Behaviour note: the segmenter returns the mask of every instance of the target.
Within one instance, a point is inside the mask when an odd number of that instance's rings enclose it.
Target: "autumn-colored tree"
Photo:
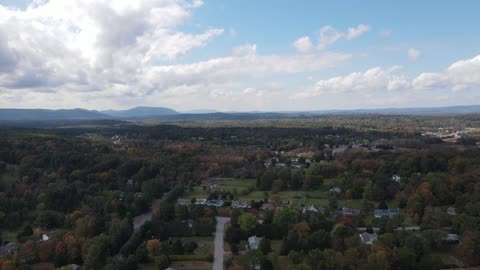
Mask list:
[[[37,248],[37,255],[40,260],[41,261],[46,262],[52,259],[53,257],[54,251],[56,244],[54,240],[49,240],[40,242]]]
[[[227,269],[230,270],[244,270],[244,267],[240,265],[236,264],[231,266]]]
[[[301,223],[297,223],[294,227],[294,232],[295,230],[299,238],[305,238],[309,236],[310,234],[311,229],[308,223],[306,222],[299,222]]]
[[[467,231],[463,234],[463,240],[461,245],[459,246],[458,251],[459,256],[468,264],[471,265],[476,265],[480,263],[480,259],[479,259],[478,255],[480,251],[480,239],[479,235],[474,233],[475,232]]]
[[[160,241],[157,239],[151,239],[153,240],[148,240],[146,244],[146,247],[149,255],[153,256],[157,256],[160,255],[161,249]]]
[[[381,270],[389,270],[390,268],[389,259],[385,251],[381,250],[369,254],[368,259],[368,269]]]
[[[2,270],[13,270],[14,268],[14,263],[10,260],[6,260],[2,262],[1,267]]]
[[[56,268],[57,267],[59,267],[65,265],[67,262],[66,247],[64,242],[62,241],[60,241],[56,244],[54,258]]]

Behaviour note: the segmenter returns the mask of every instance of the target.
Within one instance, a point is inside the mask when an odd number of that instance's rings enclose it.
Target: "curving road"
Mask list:
[[[230,218],[220,217],[216,217],[217,225],[216,223],[215,244],[215,250],[214,255],[213,270],[223,270],[224,249],[223,245],[224,239],[223,241],[224,233],[224,224],[230,220]]]

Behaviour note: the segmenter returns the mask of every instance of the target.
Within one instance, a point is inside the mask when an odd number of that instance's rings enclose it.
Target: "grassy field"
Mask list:
[[[324,180],[323,184],[319,189],[311,191],[305,191],[301,190],[293,191],[283,191],[275,193],[271,191],[263,191],[257,190],[247,193],[248,190],[255,188],[256,180],[252,179],[217,178],[204,183],[203,185],[210,184],[217,184],[219,190],[229,191],[233,193],[236,193],[239,200],[249,201],[253,200],[258,201],[268,198],[271,202],[274,198],[284,202],[288,201],[292,203],[292,207],[298,208],[302,205],[309,205],[328,206],[329,190],[331,187],[335,185],[335,179],[328,179]],[[209,192],[201,186],[196,186],[192,191],[185,194],[182,198],[204,198],[208,197]],[[362,199],[358,199],[356,200],[338,200],[339,207],[344,207],[361,209],[362,205]],[[398,207],[398,201],[394,200],[386,203],[392,208]]]

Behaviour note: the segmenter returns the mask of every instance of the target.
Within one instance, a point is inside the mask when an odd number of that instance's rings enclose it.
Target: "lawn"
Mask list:
[[[255,187],[256,183],[256,179],[245,179],[223,178],[217,178],[203,183],[202,186],[195,186],[192,191],[187,192],[183,198],[204,198],[208,196],[208,192],[203,189],[203,185],[210,184],[216,184],[219,186],[218,190],[228,191],[234,193],[241,194],[245,192],[249,189]]]
[[[329,190],[334,185],[336,179],[325,179],[322,186],[318,190],[306,191],[301,190],[293,191],[282,191],[275,193],[271,191],[267,191],[255,190],[245,195],[246,191],[255,187],[256,181],[255,179],[216,178],[203,183],[203,185],[210,184],[217,184],[220,190],[228,191],[232,192],[236,191],[239,200],[250,201],[252,200],[257,201],[263,200],[267,197],[272,202],[272,197],[276,197],[281,201],[290,201],[293,207],[299,208],[302,205],[309,205],[328,206]],[[208,192],[201,186],[195,186],[192,191],[185,194],[184,198],[204,198],[208,197]],[[339,207],[344,207],[360,209],[362,208],[362,199],[357,199],[355,200],[338,200]],[[398,201],[394,200],[386,203],[392,208],[398,207]]]

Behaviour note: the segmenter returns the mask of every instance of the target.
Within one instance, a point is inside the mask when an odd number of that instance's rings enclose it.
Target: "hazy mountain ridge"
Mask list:
[[[78,109],[62,109],[58,110],[38,109],[0,109],[0,121],[33,121],[56,120],[85,120],[102,119],[106,119],[110,118],[109,116],[101,113],[97,111],[81,109],[77,108]]]
[[[139,106],[131,109],[125,110],[107,110],[101,111],[102,113],[112,117],[121,118],[135,118],[154,117],[168,115],[175,115],[180,113],[172,109],[163,107],[147,107]]]
[[[480,105],[471,105],[469,106],[459,106],[424,108],[395,108],[373,109],[341,110],[293,111],[276,111],[269,112],[265,111],[245,112],[219,112],[212,110],[193,110],[186,112],[178,112],[172,109],[164,107],[137,107],[126,110],[108,110],[100,111],[81,109],[62,109],[58,110],[38,109],[0,109],[0,121],[43,121],[76,120],[135,119],[164,118],[175,119],[219,119],[227,120],[232,119],[254,119],[265,118],[286,117],[302,115],[325,115],[366,114],[397,115],[448,115],[471,114],[480,113]]]

